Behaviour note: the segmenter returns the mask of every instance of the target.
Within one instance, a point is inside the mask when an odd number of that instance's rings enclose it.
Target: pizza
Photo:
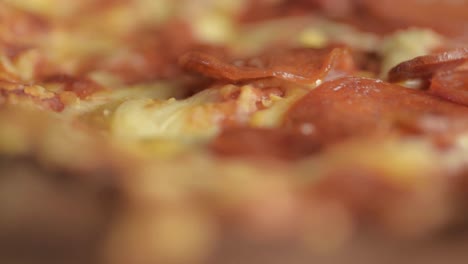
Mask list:
[[[194,0],[104,0],[100,1],[6,0],[0,1],[0,263],[192,264],[217,263],[463,263],[467,260],[468,138],[468,3],[464,0],[455,1],[285,0],[234,1]]]

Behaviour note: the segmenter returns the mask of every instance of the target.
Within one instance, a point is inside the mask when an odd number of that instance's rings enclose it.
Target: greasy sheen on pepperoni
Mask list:
[[[218,155],[231,157],[235,156],[246,157],[275,158],[285,160],[294,160],[313,155],[329,145],[345,140],[351,140],[370,136],[374,137],[394,135],[429,136],[435,144],[450,144],[453,135],[468,131],[468,107],[453,103],[434,96],[424,91],[408,89],[400,86],[372,79],[356,77],[345,77],[330,82],[326,82],[310,92],[304,97],[294,104],[286,114],[284,121],[281,127],[269,129],[245,127],[226,127],[210,145],[210,149]]]
[[[424,78],[429,78],[435,73],[441,71],[445,71],[453,69],[467,62],[468,62],[468,48],[461,48],[453,50],[425,56],[420,56],[408,61],[403,62],[391,69],[388,75],[389,82],[396,82],[409,79]]]
[[[407,126],[401,126],[402,120],[407,124],[408,120],[416,125],[422,120],[435,120],[439,123],[447,124],[468,118],[468,108],[433,96],[424,91],[414,90],[372,79],[353,77],[346,77],[325,83],[310,92],[304,97],[293,105],[285,115],[284,126],[288,128],[295,128],[300,129],[304,126],[313,127],[313,131],[323,144],[330,143],[349,138],[380,134],[397,133],[405,133]],[[431,130],[430,126],[423,133],[445,133],[450,131],[440,131],[436,129]],[[465,121],[466,126],[462,129],[468,132],[468,125]],[[451,127],[447,125],[447,130]]]
[[[429,88],[430,93],[450,101],[454,102],[468,106],[468,69],[461,70],[446,72],[442,72],[435,75],[431,81],[430,90]]]
[[[303,84],[314,84],[318,79],[322,80],[332,73],[348,72],[354,69],[352,57],[348,49],[341,47],[328,47],[323,49],[301,48],[273,52],[253,58],[229,62],[209,54],[195,51],[184,54],[180,59],[181,66],[187,70],[201,74],[211,78],[235,82],[268,78],[275,78]]]

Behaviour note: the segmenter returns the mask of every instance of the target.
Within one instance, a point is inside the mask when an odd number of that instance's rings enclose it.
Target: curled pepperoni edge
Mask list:
[[[202,52],[194,51],[186,53],[179,58],[179,63],[184,69],[204,75],[211,78],[236,82],[262,79],[271,78],[275,78],[303,84],[313,83],[318,79],[323,79],[326,75],[336,67],[345,66],[345,68],[353,68],[354,64],[349,62],[347,59],[351,59],[348,50],[341,47],[331,49],[324,57],[318,71],[303,75],[291,72],[283,69],[282,65],[271,65],[266,68],[258,68],[247,66],[237,66],[227,63],[216,57]],[[344,59],[342,64],[340,64],[340,59]],[[297,67],[301,67],[299,64]]]
[[[397,82],[410,79],[423,78],[430,78],[435,73],[439,71],[446,71],[451,70],[467,62],[468,62],[468,48],[460,48],[432,55],[420,56],[410,60],[402,62],[391,69],[388,74],[388,80],[391,82]]]

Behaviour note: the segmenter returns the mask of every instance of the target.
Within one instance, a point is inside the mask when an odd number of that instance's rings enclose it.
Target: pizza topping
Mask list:
[[[432,30],[429,29],[413,28],[403,30],[399,30],[391,34],[384,37],[378,48],[378,52],[382,59],[380,77],[383,79],[387,79],[388,72],[397,65],[401,63],[415,58],[416,57],[427,55],[443,45],[445,38]]]
[[[286,16],[310,14],[311,11],[320,11],[320,14],[334,19],[338,19],[357,26],[368,31],[383,34],[399,29],[407,28],[411,26],[430,28],[449,36],[460,36],[467,37],[467,22],[466,15],[468,12],[468,6],[464,0],[454,0],[450,1],[438,0],[427,1],[417,0],[396,1],[392,0],[375,1],[371,0],[316,0],[310,1],[296,0],[294,1],[280,0],[274,1],[256,1],[249,6],[245,15],[249,21],[254,20],[263,19],[266,17],[282,17]]]
[[[466,29],[468,24],[467,16],[468,12],[468,6],[465,1],[459,1],[435,0],[431,1],[411,0],[398,1],[390,0],[379,1],[367,0],[362,1],[354,1],[365,7],[367,12],[371,14],[381,21],[385,21],[390,24],[391,23],[401,28],[409,25],[416,26],[430,27],[442,33],[449,35],[462,35],[467,33]]]
[[[152,80],[169,78],[180,74],[180,70],[177,65],[177,59],[180,54],[186,52],[190,47],[194,46],[196,42],[188,25],[184,23],[174,21],[157,28],[144,28],[130,33],[124,38],[125,46],[118,49],[112,56],[108,56],[102,59],[98,59],[87,71],[96,70],[91,67],[96,67],[103,70],[117,75],[122,79],[124,83],[131,84],[152,81]]]
[[[334,72],[348,72],[354,69],[352,58],[349,52],[346,48],[338,47],[332,47],[321,49],[293,49],[284,51],[274,52],[254,58],[243,60],[239,60],[229,63],[221,59],[205,53],[195,52],[191,52],[182,56],[180,60],[181,65],[188,70],[196,72],[212,78],[235,82],[259,79],[274,78],[304,84],[314,84],[318,80],[322,80]]]
[[[50,26],[47,20],[43,17],[34,13],[19,9],[13,7],[1,1],[0,6],[0,19],[2,22],[0,28],[2,33],[0,36],[0,41],[4,41],[16,43],[28,43],[42,33],[47,32]]]
[[[463,70],[459,70],[450,72],[443,72],[435,75],[431,82],[430,89],[430,93],[450,101],[468,106],[468,69]]]
[[[403,62],[391,69],[389,73],[388,77],[391,82],[396,82],[408,79],[423,78],[428,78],[438,71],[446,71],[457,67],[467,62],[468,62],[468,48],[461,48],[441,53],[430,55],[417,57],[411,60]]]
[[[406,89],[400,86],[394,85],[371,79],[348,77],[325,83],[309,93],[295,104],[286,115],[284,123],[286,127],[298,128],[306,123],[313,125],[317,134],[323,142],[334,142],[351,137],[361,137],[378,134],[386,134],[394,132],[403,132],[398,122],[403,118],[411,118],[415,121],[430,116],[434,116],[449,120],[463,117],[468,115],[468,108],[451,103],[432,96],[422,91]]]
[[[268,109],[274,105],[274,100],[281,100],[284,92],[276,88],[259,89],[248,85],[243,86],[225,85],[221,87],[204,90],[191,97],[181,100],[171,99],[167,100],[149,99],[139,99],[127,100],[116,109],[112,119],[111,130],[114,135],[120,138],[132,140],[137,140],[150,138],[171,139],[183,138],[183,142],[191,142],[209,139],[216,135],[222,127],[238,126],[249,123],[255,113]],[[271,120],[280,119],[281,113],[272,113]]]
[[[64,110],[65,106],[61,100],[58,94],[48,91],[43,87],[35,85],[28,85],[16,84],[5,82],[0,82],[0,97],[5,100],[0,101],[2,103],[6,102],[6,103],[15,105],[18,104],[30,104],[37,107],[38,106],[41,108],[49,109],[56,112],[60,112]]]
[[[104,90],[104,88],[95,82],[90,79],[86,78],[77,78],[67,75],[54,75],[45,78],[43,82],[47,85],[52,85],[54,84],[60,86],[60,91],[69,91],[75,93],[80,99],[85,99],[96,92]]]
[[[320,148],[320,142],[311,135],[294,130],[284,129],[251,128],[247,127],[233,127],[223,130],[219,136],[211,143],[210,147],[216,154],[224,156],[261,157],[267,158],[271,157],[288,160],[294,160],[317,152]]]
[[[22,262],[52,262],[42,259],[46,255],[60,263],[78,262],[83,263],[251,263],[288,262],[288,257],[302,258],[301,248],[310,249],[303,258],[316,252],[333,254],[343,243],[374,228],[418,238],[435,238],[438,230],[454,227],[453,221],[465,216],[468,167],[468,116],[466,49],[451,50],[458,45],[456,39],[440,36],[431,31],[450,25],[459,31],[466,13],[461,0],[407,0],[407,7],[402,1],[338,0],[266,0],[252,1],[180,0],[105,0],[101,1],[5,0],[0,5],[0,159],[0,175],[17,175],[3,185],[6,196],[0,192],[0,218],[0,244],[17,251]],[[392,81],[406,83],[413,78],[430,85],[429,91],[413,90],[372,78],[385,79],[389,69],[402,62],[392,73]],[[101,190],[111,191],[115,188],[119,195],[106,206]],[[351,26],[360,23],[373,32],[363,32]],[[412,28],[411,25],[429,25],[433,28]],[[428,56],[437,49],[448,52]],[[384,36],[394,29],[408,29]],[[357,249],[373,252],[372,246]],[[266,17],[272,20],[252,23]],[[21,258],[32,253],[30,261]],[[252,16],[244,20],[243,11]],[[22,107],[35,109],[23,112]],[[66,260],[53,258],[58,254]]]
[[[346,77],[322,84],[297,101],[286,113],[282,127],[271,129],[263,129],[240,127],[228,127],[218,136],[210,147],[216,153],[227,156],[244,156],[273,157],[281,159],[296,159],[305,157],[318,152],[323,147],[350,139],[370,137],[379,137],[392,135],[428,135],[433,137],[436,143],[450,144],[452,138],[456,135],[468,131],[468,123],[465,118],[468,114],[468,108],[437,98],[423,91],[413,90],[376,80],[356,77]]]

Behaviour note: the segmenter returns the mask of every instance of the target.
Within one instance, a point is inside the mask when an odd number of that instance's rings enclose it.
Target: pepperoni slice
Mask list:
[[[346,77],[333,81],[327,82],[313,90],[295,104],[291,108],[286,114],[282,127],[271,129],[267,129],[243,127],[228,127],[214,140],[210,147],[217,155],[230,156],[271,157],[286,160],[296,160],[317,153],[325,146],[348,139],[371,136],[386,136],[390,134],[419,136],[430,135],[435,144],[450,144],[452,135],[468,131],[468,107],[452,103],[423,91],[408,89],[400,86],[371,79],[352,77]]]
[[[250,59],[227,62],[219,58],[205,53],[197,52],[190,52],[183,55],[180,59],[180,64],[187,70],[199,73],[208,77],[235,82],[267,78],[275,78],[298,83],[307,84],[315,83],[319,79],[323,79],[332,72],[350,72],[354,67],[352,57],[347,48],[337,47],[332,48],[316,49],[294,49],[272,53]]]
[[[431,95],[423,91],[409,89],[376,80],[356,77],[348,77],[325,83],[313,90],[299,101],[287,112],[284,122],[284,127],[300,129],[304,125],[312,127],[316,135],[323,144],[331,143],[351,137],[362,137],[370,135],[394,133],[404,133],[406,128],[401,125],[401,121],[411,119],[413,123],[418,123],[422,119],[426,120],[432,117],[436,118],[438,122],[449,123],[457,120],[464,119],[468,116],[468,107],[463,106],[449,102]],[[448,131],[435,131],[427,130],[423,133],[444,133]],[[468,131],[468,124],[463,129]],[[444,126],[448,129],[452,126]]]
[[[283,129],[273,129],[242,127],[232,127],[226,129],[211,143],[210,147],[216,154],[224,156],[238,156],[261,157],[263,158],[270,157],[287,160],[297,159],[311,154],[316,152],[321,148],[320,143],[311,136],[306,135],[293,130]]]
[[[468,68],[467,70],[463,70],[448,72],[443,72],[438,74],[432,79],[430,88],[430,92],[435,95],[450,101],[462,104],[468,106]]]
[[[430,55],[417,57],[411,60],[403,62],[391,69],[388,75],[389,82],[396,82],[409,79],[422,78],[429,78],[435,73],[441,71],[446,71],[457,67],[467,62],[468,62],[468,48],[461,48],[441,53]]]
[[[371,0],[361,0],[356,2],[366,8],[369,13],[382,20],[397,23],[403,26],[415,26],[430,27],[442,33],[453,36],[467,35],[468,21],[468,3],[464,0],[383,0],[379,1]]]

